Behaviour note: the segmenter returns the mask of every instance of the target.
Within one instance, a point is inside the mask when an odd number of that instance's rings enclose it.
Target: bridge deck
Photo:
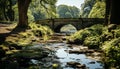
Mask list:
[[[61,29],[60,28],[64,25],[70,24],[76,27],[77,30],[84,28],[88,26],[90,26],[94,24],[103,23],[104,23],[105,19],[103,18],[57,18],[53,19],[45,19],[36,21],[36,23],[43,25],[47,25],[48,26],[55,31],[56,29],[57,31]]]

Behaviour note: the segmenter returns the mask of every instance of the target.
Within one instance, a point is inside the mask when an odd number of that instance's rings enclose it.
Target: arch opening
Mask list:
[[[71,24],[61,24],[63,25],[59,25],[55,30],[57,30],[57,32],[62,33],[68,34],[72,34],[76,32],[77,31],[76,27]]]

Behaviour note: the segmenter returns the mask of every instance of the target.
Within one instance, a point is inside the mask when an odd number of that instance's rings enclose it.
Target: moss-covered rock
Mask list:
[[[106,62],[110,64],[110,66],[112,66],[116,68],[116,67],[120,68],[119,63],[120,65],[120,59],[119,61],[120,55],[120,37],[118,38],[116,38],[109,41],[107,41],[103,44],[102,48],[106,54],[107,57]]]
[[[85,42],[84,41],[87,37],[90,37],[90,38],[95,36],[96,37],[100,36],[102,34],[104,29],[103,29],[103,25],[100,24],[94,25],[88,28],[86,28],[79,31],[67,38],[67,41],[68,43],[77,43],[77,44],[84,44]],[[87,43],[88,44],[88,43]],[[85,45],[86,45],[86,44]]]
[[[99,49],[100,42],[100,38],[98,36],[94,36],[92,37],[87,37],[84,42],[84,44],[86,47],[87,45],[89,49]]]
[[[120,65],[120,25],[113,24],[107,25],[109,26],[104,26],[100,24],[95,24],[97,25],[94,25],[90,27],[80,30],[74,34],[68,37],[67,39],[68,43],[73,43],[82,44],[88,46],[89,48],[96,49],[102,49],[104,51],[105,55],[105,57],[108,57],[104,59],[106,60],[105,61],[110,64],[109,67],[110,65],[115,67],[116,69],[116,67],[120,68],[119,63]]]
[[[101,42],[108,41],[114,38],[112,33],[105,31],[107,32],[104,32],[101,36],[100,34],[101,40]]]
[[[81,31],[77,32],[74,34],[67,38],[67,42],[69,43],[82,44],[83,44],[83,42],[85,39],[90,33],[89,31],[85,30],[79,30]]]
[[[49,39],[50,37],[47,35],[52,35],[53,33],[51,29],[49,27],[40,25],[41,24],[30,23],[29,25],[29,29],[27,29],[23,31],[17,32],[18,31],[22,29],[16,29],[14,32],[14,34],[10,34],[10,35],[6,37],[6,39],[4,43],[4,45],[8,46],[10,50],[12,49],[13,51],[13,48],[18,49],[22,49],[22,47],[29,45],[30,45],[35,42],[39,42],[41,37],[42,38],[45,40]],[[16,30],[17,33],[15,33]]]
[[[114,38],[119,38],[120,36],[120,29],[116,29],[112,31],[113,33]]]
[[[108,30],[110,33],[112,29],[113,30],[117,28],[117,25],[115,24],[111,24],[109,25],[108,26]]]

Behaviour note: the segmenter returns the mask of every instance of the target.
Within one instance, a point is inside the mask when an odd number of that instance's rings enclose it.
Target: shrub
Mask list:
[[[87,38],[85,37],[98,36],[102,34],[102,29],[103,31],[102,27],[103,29],[103,25],[99,24],[95,25],[94,25],[88,28],[83,29],[75,33],[67,38],[68,42],[68,43],[72,43],[83,44],[85,39]]]
[[[90,36],[92,37],[87,37],[84,42],[84,45],[88,46],[89,49],[99,49],[100,39],[98,36]]]
[[[114,34],[113,32],[115,38],[119,38],[120,36],[120,29],[116,29],[118,30],[113,30]]]
[[[102,49],[105,51],[106,55],[108,58],[106,61],[107,62],[112,66],[118,66],[120,69],[119,63],[120,65],[120,59],[119,61],[120,55],[120,37],[118,38],[112,39],[111,41],[107,41],[103,44]]]
[[[43,26],[39,24],[31,23],[30,22],[29,26],[32,30],[34,34],[34,35],[38,36],[42,36],[44,39],[45,40],[49,39],[48,38],[47,34],[48,35],[52,35],[53,33],[53,31],[47,26]]]
[[[100,24],[97,24],[92,26],[88,29],[92,29],[91,34],[94,36],[101,35],[103,33],[104,27],[104,26]]]
[[[81,30],[79,31],[67,38],[68,42],[68,43],[72,43],[83,44],[84,41],[86,37],[90,35],[90,32],[88,30],[84,29],[85,30]]]
[[[101,36],[100,34],[101,40],[101,42],[108,41],[112,39],[113,39],[113,34],[109,32],[105,31],[107,32],[104,32]]]

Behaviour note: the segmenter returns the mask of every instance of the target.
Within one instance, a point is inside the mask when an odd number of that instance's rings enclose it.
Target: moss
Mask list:
[[[73,43],[82,44],[88,46],[89,48],[96,49],[102,49],[104,51],[105,55],[105,62],[109,63],[110,65],[115,67],[120,68],[119,63],[120,65],[120,25],[111,24],[107,26],[104,26],[100,24],[95,24],[97,25],[94,25],[90,27],[88,27],[84,29],[82,29],[75,33],[70,36],[67,37],[68,44],[69,43]]]
[[[51,37],[48,37],[48,35],[52,35],[53,33],[53,31],[47,26],[43,26],[39,24],[31,23],[30,22],[29,26],[31,29],[34,35],[38,36],[42,36],[44,39],[45,40],[49,39]]]
[[[116,29],[112,31],[114,36],[114,38],[119,38],[120,36],[120,29]]]
[[[13,54],[20,51],[21,50],[10,50],[6,52],[7,55],[12,54]]]
[[[83,29],[68,37],[67,40],[68,43],[74,43],[83,44],[85,39],[88,37],[95,36],[100,36],[103,32],[104,28],[103,30],[103,25],[99,24],[95,25],[94,25],[90,27]]]
[[[117,28],[117,25],[115,24],[111,24],[109,25],[108,26],[108,30],[110,33],[112,29],[113,30]]]
[[[116,38],[109,41],[104,42],[103,46],[102,47],[102,48],[105,52],[107,57],[108,57],[106,60],[106,62],[110,64],[112,66],[120,68],[119,63],[120,65],[120,59],[119,61],[120,55],[120,37],[118,38]]]
[[[101,42],[108,41],[112,39],[113,39],[113,34],[109,32],[105,31],[107,32],[104,32],[101,36],[100,34],[101,40]]]
[[[46,40],[50,38],[48,35],[52,35],[53,33],[51,29],[49,27],[40,25],[41,24],[30,23],[29,26],[31,28],[24,30],[26,31],[22,31],[17,34],[12,34],[7,37],[6,38],[4,45],[11,46],[11,47],[15,47],[17,50],[17,46],[20,47],[18,46],[23,46],[21,47],[26,46],[32,44],[34,42],[36,42],[40,40],[39,38],[41,38],[41,35],[44,39],[45,40]]]
[[[69,37],[67,37],[67,42],[69,43],[73,43],[82,44],[84,40],[90,33],[88,30],[79,30],[81,31],[77,32]]]
[[[109,49],[114,46],[118,46],[120,42],[120,38],[116,38],[114,39],[113,39],[109,41],[105,41],[102,46],[102,48],[107,54],[109,50]]]
[[[2,45],[0,45],[0,48],[1,46],[3,50],[8,51],[9,50],[8,46]]]
[[[88,46],[89,49],[99,49],[100,42],[100,38],[98,36],[95,36],[91,37],[87,37],[84,42],[84,45]]]
[[[21,51],[13,54],[15,55],[12,56],[20,58],[21,57],[29,58],[33,56],[34,54],[34,56],[37,55],[41,55],[41,53],[33,50],[28,50],[24,51],[25,50]]]
[[[34,65],[33,67],[32,65],[27,69],[39,69],[41,67],[36,65],[37,66]]]

